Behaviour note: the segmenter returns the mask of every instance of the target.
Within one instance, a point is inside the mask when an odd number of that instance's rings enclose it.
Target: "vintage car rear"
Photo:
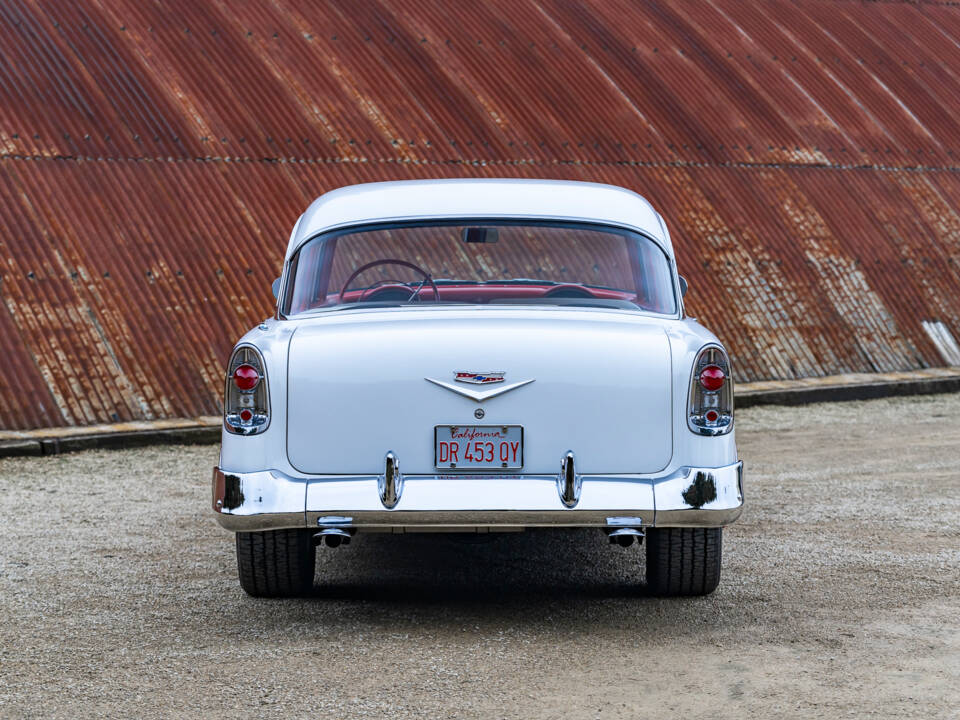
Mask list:
[[[645,199],[622,188],[588,183],[516,180],[440,180],[356,185],[323,195],[301,216],[290,238],[282,277],[275,287],[278,312],[239,341],[227,368],[222,451],[213,479],[213,506],[221,526],[236,532],[240,584],[255,596],[301,595],[313,586],[316,545],[336,546],[363,532],[494,532],[551,527],[599,529],[615,545],[645,542],[647,587],[656,595],[705,594],[716,588],[720,572],[722,527],[740,516],[743,484],[733,433],[733,390],[728,356],[717,338],[683,314],[683,289],[666,225]]]

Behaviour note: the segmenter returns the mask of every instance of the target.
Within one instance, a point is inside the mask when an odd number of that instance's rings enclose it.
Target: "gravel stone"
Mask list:
[[[154,717],[629,718],[644,716],[701,718],[792,717],[957,718],[960,697],[960,394],[793,407],[756,407],[738,413],[738,440],[746,468],[747,509],[739,522],[725,531],[723,572],[718,590],[706,598],[658,599],[643,592],[643,548],[610,546],[598,531],[545,531],[484,537],[470,543],[444,535],[358,535],[348,547],[318,549],[317,588],[312,598],[277,601],[249,599],[237,584],[233,536],[217,526],[209,509],[214,446],[167,446],[0,460],[0,718]]]

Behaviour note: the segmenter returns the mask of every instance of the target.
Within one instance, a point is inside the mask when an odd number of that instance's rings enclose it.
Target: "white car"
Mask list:
[[[240,585],[253,596],[301,595],[313,588],[316,545],[336,546],[363,532],[494,532],[541,528],[597,528],[619,546],[645,540],[647,586],[654,595],[709,594],[720,580],[722,527],[736,520],[743,509],[742,474],[733,431],[733,386],[727,353],[714,335],[683,314],[684,280],[678,275],[670,238],[662,218],[644,198],[623,188],[589,183],[529,180],[433,180],[355,185],[324,194],[299,218],[290,237],[281,278],[274,285],[277,313],[239,340],[227,367],[221,457],[213,478],[213,507],[220,525],[235,532]]]

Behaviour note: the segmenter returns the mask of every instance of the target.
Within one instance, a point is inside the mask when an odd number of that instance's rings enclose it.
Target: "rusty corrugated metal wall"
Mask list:
[[[550,177],[608,182],[636,189],[653,201],[670,223],[682,270],[692,282],[687,307],[729,343],[740,379],[751,380],[936,366],[949,362],[949,335],[960,338],[960,141],[960,7],[950,3],[711,0],[643,3],[621,0],[456,3],[413,0],[266,3],[100,0],[80,4],[7,0],[0,7],[0,294],[0,430],[218,413],[224,362],[235,338],[271,311],[270,291],[292,222],[315,195],[341,185],[370,180],[473,176]]]

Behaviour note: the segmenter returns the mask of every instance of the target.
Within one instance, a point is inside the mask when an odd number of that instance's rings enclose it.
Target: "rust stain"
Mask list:
[[[430,177],[518,177],[590,180],[630,187],[651,199],[670,225],[682,273],[691,281],[687,308],[728,343],[740,381],[769,382],[851,373],[898,372],[943,365],[944,338],[960,338],[960,127],[955,106],[960,93],[960,7],[952,4],[822,2],[818,0],[678,0],[643,4],[622,0],[456,3],[439,0],[274,0],[264,3],[104,0],[83,4],[11,0],[0,6],[0,339],[6,366],[0,377],[0,430],[160,421],[218,414],[224,362],[235,338],[271,312],[270,283],[279,271],[286,238],[298,214],[321,192],[355,182]]]

